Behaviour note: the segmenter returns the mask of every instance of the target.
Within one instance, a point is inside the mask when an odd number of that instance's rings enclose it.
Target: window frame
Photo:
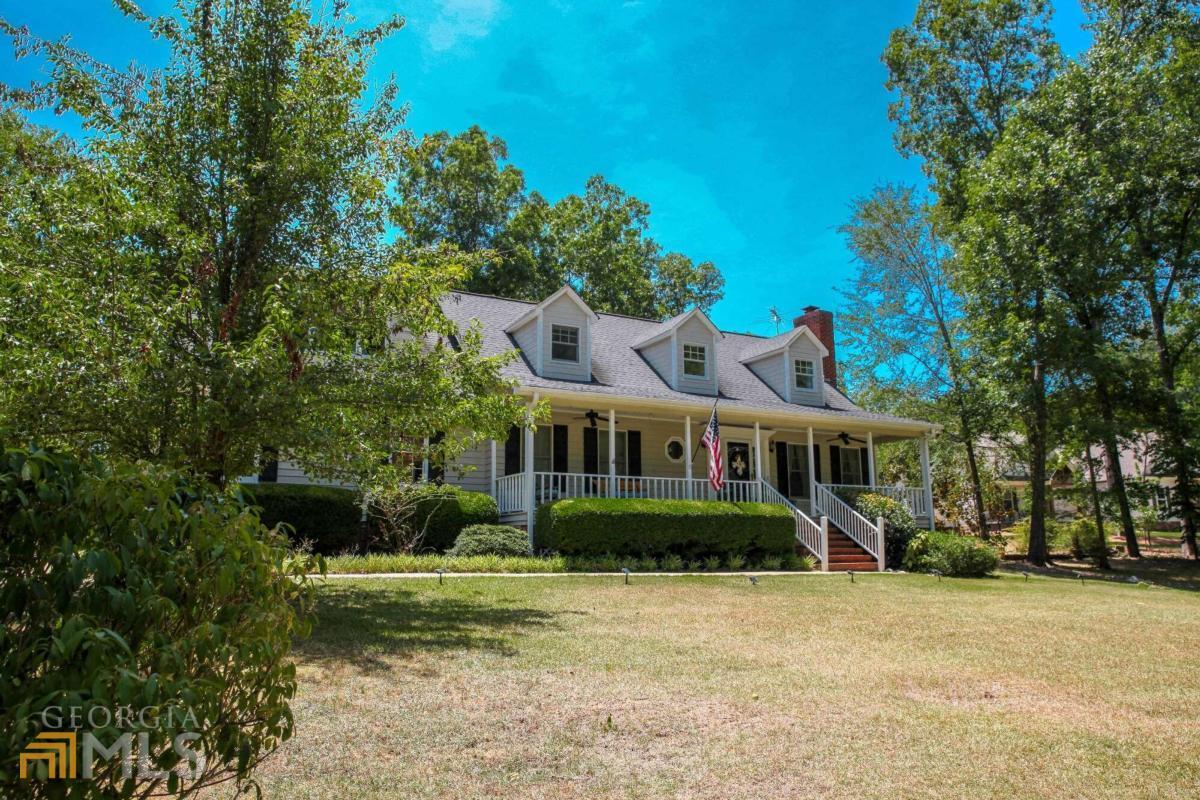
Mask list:
[[[793,358],[793,388],[802,391],[814,391],[817,385],[816,380],[816,362],[810,359],[798,358]],[[802,377],[808,377],[810,385],[805,386],[800,385],[799,380]],[[809,369],[808,373],[801,372],[801,365],[807,365]]]
[[[671,463],[679,464],[683,463],[687,455],[686,449],[684,445],[683,439],[677,436],[670,436],[664,444],[664,457]],[[670,449],[672,444],[679,444],[680,454],[679,458],[672,458],[670,454]]]
[[[860,486],[866,485],[866,476],[862,475],[861,448],[841,447],[839,451],[839,457],[841,473],[841,485]],[[852,472],[858,479],[851,481],[847,479],[847,472]],[[848,461],[847,454],[851,454]]]
[[[786,442],[785,445],[787,449],[788,478],[789,492],[791,496],[808,500],[811,482],[809,477],[810,467],[808,460],[807,443]],[[796,475],[803,477],[799,482],[800,491],[796,491]]]
[[[551,361],[579,364],[581,360],[582,334],[581,327],[557,323],[551,323],[550,338],[550,355]],[[574,358],[561,358],[555,354],[555,347],[561,345],[575,348]],[[557,341],[555,335],[560,332],[574,332],[574,342],[566,341]]]
[[[615,431],[617,457],[615,467],[617,476],[628,476],[628,431],[622,430]],[[598,432],[597,453],[597,466],[603,468],[602,475],[608,475],[608,431],[601,428]]]
[[[687,378],[707,379],[709,373],[707,356],[708,348],[706,344],[693,342],[684,342],[682,345],[682,354],[683,368],[682,377]],[[688,363],[700,363],[702,366],[702,372],[698,374],[688,372]],[[702,358],[698,360],[694,358],[689,358],[688,353],[688,348],[697,348],[701,351]]]

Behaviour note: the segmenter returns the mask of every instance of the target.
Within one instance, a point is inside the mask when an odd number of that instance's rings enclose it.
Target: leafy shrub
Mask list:
[[[1055,555],[1070,555],[1076,558],[1095,558],[1099,553],[1099,548],[1108,546],[1099,534],[1095,524],[1090,518],[1085,517],[1066,523],[1051,519],[1045,521],[1048,552]],[[1014,524],[1010,530],[1009,544],[1015,552],[1022,554],[1028,553],[1030,522],[1027,518]]]
[[[662,557],[673,553],[689,560],[732,553],[752,558],[793,551],[795,539],[794,519],[785,507],[767,504],[715,502],[711,501],[577,498],[556,501],[538,508],[535,527],[537,548],[572,555],[610,552],[625,555]]]
[[[658,563],[654,557],[642,557],[638,563],[638,570],[645,572],[654,572],[658,570]]]
[[[769,556],[764,558],[763,558],[759,564],[759,568],[765,571],[776,571],[782,569],[782,558],[775,556]]]
[[[420,573],[432,572],[440,568],[448,572],[465,573],[557,573],[580,568],[560,556],[543,557],[523,556],[518,557],[489,555],[477,556],[454,556],[438,554],[381,554],[377,553],[363,556],[349,555],[332,557],[327,562],[328,572],[336,574]]]
[[[930,572],[937,571],[947,576],[960,577],[983,577],[995,570],[1000,559],[995,550],[975,538],[952,533],[926,531],[918,534],[910,541],[902,563],[906,570],[917,572]]]
[[[270,528],[282,523],[289,525],[288,535],[294,547],[309,542],[313,552],[323,555],[333,555],[358,550],[362,541],[362,518],[361,503],[357,492],[340,488],[310,485],[261,483],[241,486],[252,503],[260,507],[260,519]]]
[[[665,556],[662,561],[662,570],[668,572],[682,572],[685,568],[685,561],[677,554],[672,553]]]
[[[1080,518],[1064,526],[1070,541],[1070,548],[1073,556],[1078,559],[1087,558],[1098,558],[1107,547],[1107,543],[1103,539],[1095,523],[1090,518]]]
[[[462,530],[470,525],[497,524],[499,520],[498,508],[494,498],[484,493],[466,491],[454,486],[433,484],[417,484],[405,490],[414,507],[411,523],[419,531],[424,532],[416,549],[423,550],[444,551],[451,547]]]
[[[702,570],[711,572],[720,570],[722,566],[722,561],[721,557],[713,555],[705,558],[702,563]]]
[[[178,733],[199,733],[207,767],[190,788],[221,780],[246,781],[253,766],[291,736],[293,725],[289,704],[296,691],[295,667],[288,660],[292,639],[309,631],[314,586],[307,576],[321,561],[289,558],[286,537],[271,531],[238,499],[159,467],[87,465],[43,451],[13,449],[0,455],[0,608],[5,616],[0,642],[0,782],[15,786],[19,752],[44,729],[56,706],[84,721],[82,730],[109,744],[125,733],[146,734],[149,748],[136,747],[159,769],[170,770],[181,764],[171,745]],[[118,761],[101,762],[85,794],[116,798],[142,796],[152,788],[146,781],[123,781]],[[143,725],[137,710],[149,706],[175,710]],[[131,720],[112,719],[113,710],[128,704],[135,708]],[[84,784],[62,782],[60,796]]]
[[[477,524],[465,527],[459,534],[453,546],[447,554],[453,556],[495,555],[500,556],[529,556],[528,538],[526,533],[513,527],[505,525]]]
[[[857,495],[855,501],[857,511],[873,523],[880,517],[885,518],[885,567],[896,569],[900,568],[909,543],[918,531],[916,521],[907,505],[891,497],[881,494],[864,492]]]

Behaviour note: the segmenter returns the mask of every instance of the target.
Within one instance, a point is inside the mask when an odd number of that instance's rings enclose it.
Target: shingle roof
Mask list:
[[[592,324],[592,381],[587,383],[540,377],[533,372],[525,358],[515,359],[504,368],[505,375],[532,389],[556,390],[631,398],[661,400],[695,404],[712,398],[674,390],[656,373],[632,345],[662,330],[662,322],[600,312]],[[827,385],[824,407],[805,406],[786,402],[739,359],[772,339],[724,331],[717,349],[719,399],[722,406],[777,413],[895,423],[907,426],[935,427],[928,423],[866,411],[856,406],[839,390]],[[505,329],[537,303],[456,291],[444,298],[441,304],[445,315],[461,329],[478,319],[482,328],[482,347],[484,355],[497,355],[517,348]]]
[[[739,360],[744,363],[757,359],[765,355],[779,351],[788,346],[797,335],[800,330],[799,328],[793,328],[769,338],[743,337],[753,339],[753,341],[746,343],[738,354]],[[825,347],[809,331],[808,335],[812,336],[823,354],[828,354]]]

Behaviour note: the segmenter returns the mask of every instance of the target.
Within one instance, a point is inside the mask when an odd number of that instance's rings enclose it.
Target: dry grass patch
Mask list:
[[[1194,666],[1200,643],[1197,594],[1169,589],[1020,577],[973,581],[861,574],[854,585],[840,577],[766,577],[756,588],[740,577],[637,578],[627,588],[616,578],[471,579],[337,582],[323,588],[321,624],[299,651],[298,734],[265,767],[261,775],[267,798],[545,797],[834,798],[1002,797],[1195,798],[1200,779],[1200,675]]]

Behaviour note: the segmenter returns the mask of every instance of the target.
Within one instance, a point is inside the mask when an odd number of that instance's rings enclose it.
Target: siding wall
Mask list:
[[[712,333],[698,318],[692,317],[676,333],[676,356],[678,367],[678,378],[676,389],[685,392],[715,396],[717,392],[716,342]],[[683,344],[698,344],[706,347],[708,366],[706,379],[685,375],[683,371]]]
[[[785,379],[792,384],[790,388],[791,394],[790,398],[791,402],[804,405],[817,406],[824,406],[824,390],[825,384],[822,369],[822,359],[820,352],[808,338],[800,336],[789,348]],[[814,362],[814,387],[812,391],[807,391],[795,388],[794,383],[793,364],[795,359],[806,359]]]
[[[667,385],[672,385],[672,372],[670,339],[668,338],[643,349],[639,351],[643,357],[658,374]]]
[[[587,313],[566,295],[560,297],[543,310],[543,346],[542,377],[586,382],[591,380],[590,362],[591,346],[591,336],[590,321]],[[580,358],[578,363],[551,360],[551,331],[554,324],[573,326],[579,329],[579,352]]]
[[[749,368],[765,383],[782,398],[786,398],[782,361],[781,357],[775,356],[750,363]]]

